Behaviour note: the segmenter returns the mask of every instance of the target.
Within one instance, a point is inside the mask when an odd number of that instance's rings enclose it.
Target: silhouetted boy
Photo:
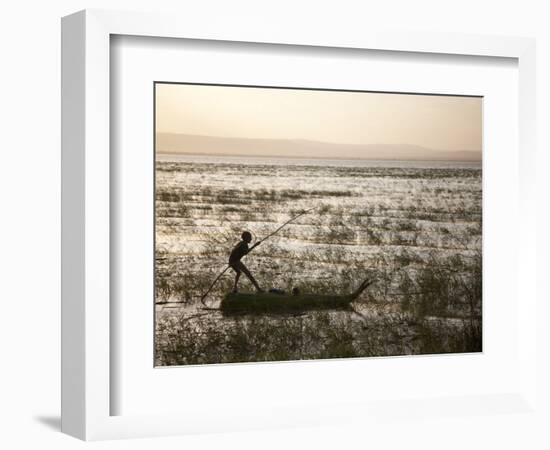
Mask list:
[[[234,293],[238,292],[237,287],[241,272],[245,274],[255,287],[258,292],[263,292],[263,291],[248,269],[241,260],[242,258],[254,248],[260,244],[260,242],[256,242],[253,246],[249,248],[248,245],[252,240],[252,236],[250,232],[244,231],[241,236],[242,240],[232,249],[229,259],[229,265],[236,273],[235,281],[233,291]]]

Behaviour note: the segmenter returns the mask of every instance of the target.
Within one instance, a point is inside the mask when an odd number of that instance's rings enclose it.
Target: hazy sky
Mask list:
[[[464,150],[481,152],[482,142],[482,98],[459,97],[302,90],[168,84],[156,84],[156,132],[161,133],[174,133],[222,137],[277,139],[300,139],[342,144],[400,144],[417,145],[435,150],[452,151]]]

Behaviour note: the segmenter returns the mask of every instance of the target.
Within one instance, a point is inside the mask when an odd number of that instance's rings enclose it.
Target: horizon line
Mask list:
[[[156,146],[156,139],[158,134],[168,134],[203,138],[226,139],[258,140],[273,141],[298,141],[316,143],[327,145],[350,146],[358,147],[367,146],[408,146],[415,147],[435,152],[469,152],[482,154],[483,149],[474,150],[470,149],[455,150],[445,149],[438,149],[417,144],[401,143],[346,143],[334,142],[301,138],[276,138],[248,137],[223,136],[217,135],[212,135],[194,134],[171,131],[155,131],[155,148]],[[177,153],[175,152],[161,152],[164,153]]]

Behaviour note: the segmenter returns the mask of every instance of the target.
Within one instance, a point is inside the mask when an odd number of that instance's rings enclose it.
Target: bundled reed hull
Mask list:
[[[350,303],[358,297],[373,282],[368,280],[364,280],[355,291],[350,294],[341,295],[333,294],[313,294],[283,295],[269,292],[259,293],[229,293],[223,299],[220,305],[220,309],[225,313],[243,313],[298,312],[308,310],[315,310],[340,309],[349,307]]]
[[[228,293],[221,302],[220,308],[225,312],[248,312],[252,313],[267,312],[293,312],[314,309],[338,309],[347,307],[353,299],[351,295],[318,295],[314,294],[298,295],[285,295],[270,293]]]

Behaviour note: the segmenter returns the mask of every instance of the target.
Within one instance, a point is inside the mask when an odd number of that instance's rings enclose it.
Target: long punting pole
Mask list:
[[[283,224],[274,231],[259,241],[257,242],[260,243],[265,241],[269,238],[275,235],[287,225],[293,221],[313,210],[316,207],[313,207],[295,216]],[[204,301],[215,285],[218,281],[229,268],[231,266],[227,265],[224,269],[215,279],[208,289],[202,296],[200,300],[204,307],[208,307]],[[253,250],[254,246],[249,252]]]
[[[314,207],[307,210],[306,210],[294,217],[289,220],[282,225],[273,232],[262,239],[258,242],[263,242],[274,235],[278,232],[288,224],[295,220],[303,215],[307,214],[309,212],[316,208]]]

